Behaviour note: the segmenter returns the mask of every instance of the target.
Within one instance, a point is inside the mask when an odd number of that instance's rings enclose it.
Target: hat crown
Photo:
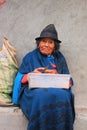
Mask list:
[[[57,32],[55,28],[54,24],[49,24],[49,25],[45,27],[42,31],[40,35],[43,33],[47,32],[52,34],[52,33],[56,35],[57,37]]]
[[[60,42],[62,41],[58,40],[58,35],[55,27],[54,24],[50,24],[48,25],[41,31],[40,36],[41,37],[37,37],[36,40],[37,40],[48,37],[49,38],[50,38],[58,42],[58,43],[62,43]]]

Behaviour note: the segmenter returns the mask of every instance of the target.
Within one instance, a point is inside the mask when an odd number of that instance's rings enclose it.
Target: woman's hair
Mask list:
[[[54,40],[55,46],[55,50],[53,51],[58,51],[60,48],[60,43],[58,43],[58,42]],[[36,39],[37,49],[39,45],[39,44],[41,40],[41,39],[37,40]]]

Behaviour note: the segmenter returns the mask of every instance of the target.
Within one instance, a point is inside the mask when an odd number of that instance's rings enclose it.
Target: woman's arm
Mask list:
[[[18,72],[14,82],[13,91],[12,96],[12,100],[13,104],[18,104],[19,90],[20,92],[21,84],[21,79],[23,78],[24,74],[22,74],[19,72]]]

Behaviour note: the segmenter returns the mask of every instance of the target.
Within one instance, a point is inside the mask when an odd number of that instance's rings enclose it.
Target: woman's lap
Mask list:
[[[28,130],[61,130],[73,130],[73,117],[72,102],[71,104],[72,97],[70,92],[69,91],[69,90],[49,88],[50,89],[38,89],[28,90],[28,88],[25,88],[23,95],[20,98],[19,103],[20,101],[20,106],[22,109],[25,115],[29,120],[29,123]]]

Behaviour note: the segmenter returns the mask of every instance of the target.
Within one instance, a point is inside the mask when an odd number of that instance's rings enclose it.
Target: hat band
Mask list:
[[[40,36],[41,37],[36,38],[36,40],[43,38],[47,38],[46,37],[50,38],[54,40],[57,40],[58,42],[58,39],[56,35],[52,33],[48,32],[42,32]]]
[[[58,40],[57,36],[55,34],[48,32],[44,32],[39,36],[42,37],[47,37],[51,38],[55,40]]]

